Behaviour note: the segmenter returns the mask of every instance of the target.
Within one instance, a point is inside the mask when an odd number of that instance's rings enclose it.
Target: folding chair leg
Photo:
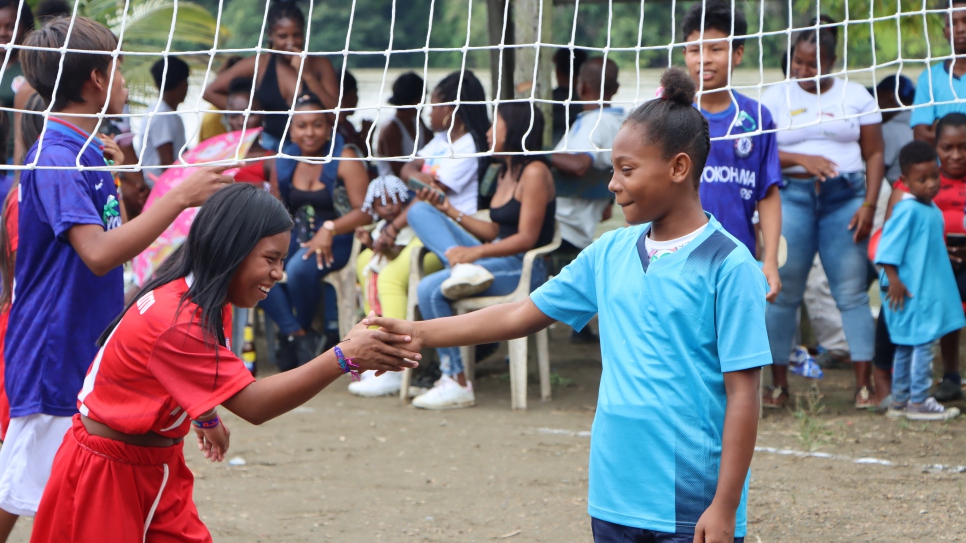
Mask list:
[[[549,356],[548,329],[543,329],[536,333],[536,339],[538,366],[540,382],[541,398],[542,401],[547,401],[551,399],[551,392]]]
[[[400,389],[400,401],[404,404],[408,403],[409,395],[409,390],[411,382],[412,374],[412,369],[407,368],[402,371],[402,377]]]
[[[528,359],[527,355],[528,347],[528,337],[508,341],[509,342],[511,394],[511,408],[525,410],[527,407],[527,381]]]

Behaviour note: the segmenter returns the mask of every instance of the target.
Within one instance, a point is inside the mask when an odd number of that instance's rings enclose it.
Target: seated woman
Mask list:
[[[366,194],[369,177],[361,162],[356,160],[333,160],[326,164],[304,162],[300,160],[293,166],[275,168],[272,173],[272,184],[277,185],[282,200],[294,215],[296,228],[286,265],[287,283],[271,290],[261,305],[279,328],[280,346],[276,358],[279,369],[284,371],[304,364],[316,356],[321,336],[311,327],[322,296],[322,277],[348,264],[355,228],[372,222],[371,216],[361,210]],[[299,146],[301,157],[323,158],[331,152],[333,157],[357,158],[356,153],[345,146],[341,137],[333,134],[333,128],[320,100],[312,95],[305,95],[296,101],[291,126],[292,141]],[[278,171],[292,171],[290,177],[281,177]],[[289,161],[293,159],[278,158],[277,163]]]
[[[419,110],[415,107],[422,102],[424,91],[424,80],[414,72],[407,72],[398,77],[394,82],[392,88],[393,93],[387,102],[394,107],[393,115],[381,124],[377,140],[377,156],[390,158],[411,155],[423,147],[429,139],[431,133],[419,117]],[[384,160],[375,162],[379,175],[401,175],[405,162]]]
[[[521,154],[525,150],[541,150],[544,121],[541,112],[524,103],[499,104],[493,125],[487,136],[497,158],[502,162],[490,211],[491,222],[476,219],[454,208],[449,198],[439,199],[428,189],[420,190],[419,201],[408,210],[408,221],[426,247],[440,258],[447,268],[423,278],[418,289],[420,311],[425,320],[452,316],[451,300],[473,295],[496,296],[510,294],[519,284],[525,251],[551,243],[555,228],[555,188],[550,169],[542,159]],[[413,406],[428,409],[446,409],[472,406],[476,403],[472,385],[466,380],[458,347],[438,349],[443,376],[432,389],[414,399]],[[536,261],[534,267],[532,288],[546,279],[542,261]],[[480,276],[489,276],[487,281],[476,281]]]

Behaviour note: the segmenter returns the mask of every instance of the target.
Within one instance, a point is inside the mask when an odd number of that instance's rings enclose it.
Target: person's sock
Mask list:
[[[943,380],[949,380],[957,384],[957,385],[961,385],[962,383],[961,377],[959,372],[954,372],[950,373],[948,372],[943,375]]]

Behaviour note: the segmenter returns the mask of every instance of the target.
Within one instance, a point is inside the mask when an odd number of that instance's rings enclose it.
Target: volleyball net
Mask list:
[[[266,115],[279,113],[259,108],[253,97],[244,110],[215,109],[202,98],[202,90],[216,79],[220,65],[230,56],[256,57],[256,66],[266,66],[273,56],[296,68],[298,82],[310,76],[305,68],[315,56],[330,60],[338,81],[345,83],[348,70],[356,74],[358,104],[347,105],[346,85],[338,84],[338,98],[322,108],[337,123],[347,119],[364,134],[363,159],[412,160],[416,155],[377,157],[376,140],[380,128],[400,107],[415,107],[427,122],[431,106],[486,104],[491,119],[500,103],[523,102],[543,112],[547,128],[542,149],[525,149],[524,153],[551,153],[550,128],[553,105],[604,107],[604,77],[596,100],[583,101],[572,84],[563,99],[553,100],[551,89],[557,86],[555,54],[562,49],[570,65],[564,80],[578,71],[573,64],[579,56],[602,57],[619,65],[619,88],[608,103],[627,112],[657,95],[661,71],[668,66],[684,66],[687,46],[710,41],[703,30],[685,36],[682,24],[692,7],[708,3],[675,1],[605,2],[598,0],[353,0],[339,4],[309,0],[295,4],[304,14],[304,46],[297,52],[274,49],[270,13],[276,0],[76,0],[68,17],[89,17],[108,26],[119,39],[115,50],[98,52],[118,60],[131,89],[130,109],[121,114],[109,114],[106,104],[96,115],[105,127],[114,125],[141,135],[156,118],[178,114],[186,126],[185,144],[175,151],[178,165],[199,141],[200,126],[205,115]],[[716,40],[745,47],[741,64],[729,67],[726,87],[755,99],[770,88],[795,79],[796,69],[789,69],[790,52],[802,32],[834,33],[835,63],[824,75],[858,83],[869,89],[884,113],[945,106],[958,101],[954,78],[930,78],[929,100],[914,104],[905,81],[887,86],[890,99],[881,100],[877,83],[896,74],[914,83],[934,64],[955,60],[953,46],[957,24],[966,27],[966,4],[952,4],[947,0],[772,0],[758,1],[724,0],[731,10],[743,13],[748,29]],[[176,56],[192,66],[189,96],[176,112],[150,110],[147,106],[162,100],[161,92],[144,77],[148,64]],[[471,71],[482,81],[484,99],[429,102],[436,83],[448,73]],[[422,100],[413,106],[387,104],[395,77],[409,70],[423,78]],[[15,39],[6,45],[0,79],[16,91],[24,79],[4,75],[15,68],[17,54],[29,48]],[[217,165],[243,160],[246,137],[240,137],[233,153],[191,163]],[[25,29],[24,8],[38,8],[35,0],[19,1],[13,36]],[[140,169],[147,143],[143,137],[134,138],[139,163],[123,165],[122,170]],[[331,148],[327,157],[302,157],[279,151],[270,156],[321,162],[333,160]],[[295,105],[291,105],[281,140],[290,139]],[[565,146],[559,152],[595,152],[603,149]],[[72,51],[69,29],[58,73],[62,74],[64,54]],[[2,104],[9,121],[18,110],[12,102]],[[459,158],[492,154],[492,149],[453,156]],[[252,88],[260,86],[261,67],[252,76]],[[839,107],[846,97],[829,98],[829,107]],[[851,118],[845,111],[834,120],[816,119],[815,124]],[[8,169],[36,168],[36,162],[12,166]],[[48,117],[53,112],[48,105],[45,111],[26,113]],[[699,98],[706,89],[698,76]],[[161,88],[169,74],[165,61]],[[743,135],[762,133],[761,125]],[[456,96],[462,96],[463,74]],[[59,81],[53,95],[63,92]]]

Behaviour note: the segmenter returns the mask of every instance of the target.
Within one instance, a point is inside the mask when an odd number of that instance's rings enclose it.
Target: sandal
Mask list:
[[[863,386],[856,391],[855,396],[855,409],[863,410],[866,409],[875,409],[878,407],[878,403],[874,398],[872,393],[868,387]]]
[[[762,401],[763,407],[769,409],[779,409],[787,406],[790,398],[789,389],[786,387],[769,386],[763,396]]]

